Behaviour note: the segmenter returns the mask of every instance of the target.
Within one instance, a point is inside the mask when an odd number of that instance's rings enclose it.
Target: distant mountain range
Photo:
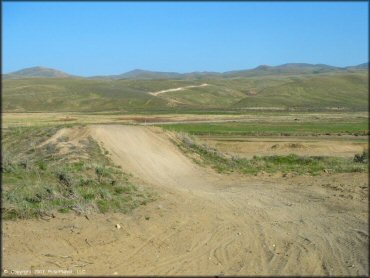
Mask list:
[[[3,75],[6,78],[34,78],[38,77],[45,78],[61,78],[72,77],[72,75],[66,73],[55,69],[42,67],[37,66],[39,67],[32,67],[23,69]]]
[[[208,77],[249,77],[273,75],[287,75],[314,74],[340,71],[365,70],[369,68],[369,62],[357,65],[356,65],[357,66],[338,67],[322,64],[293,63],[289,63],[277,66],[262,65],[253,69],[222,72],[193,72],[189,73],[161,72],[137,69],[118,75],[93,76],[89,77],[84,77],[72,75],[55,69],[42,67],[35,67],[27,68],[6,74],[2,74],[4,79],[37,78],[67,78],[72,77],[77,78],[100,79],[194,79]]]

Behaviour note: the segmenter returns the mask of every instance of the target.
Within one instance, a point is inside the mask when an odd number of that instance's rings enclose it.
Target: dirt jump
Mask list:
[[[132,173],[134,181],[158,193],[157,200],[128,214],[94,214],[86,218],[82,216],[59,214],[49,221],[27,220],[4,224],[3,267],[20,269],[33,267],[73,269],[82,274],[91,275],[293,275],[368,275],[368,248],[367,197],[358,193],[355,189],[357,177],[361,181],[366,180],[364,175],[341,174],[316,178],[305,176],[287,180],[280,177],[241,176],[236,174],[222,175],[211,169],[198,166],[174,144],[172,135],[156,128],[141,126],[97,125],[87,127],[79,136],[91,136],[109,151],[112,160],[126,172]],[[321,185],[334,179],[350,184],[343,198],[330,188]],[[62,132],[64,136],[73,129]],[[120,229],[115,228],[116,223],[120,225]]]

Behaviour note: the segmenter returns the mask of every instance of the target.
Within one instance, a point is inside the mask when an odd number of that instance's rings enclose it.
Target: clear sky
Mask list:
[[[93,75],[119,74],[136,68],[149,70],[182,72],[201,71],[223,71],[252,68],[262,64],[275,65],[291,62],[322,63],[337,66],[344,66],[360,64],[368,61],[368,2],[362,2],[188,2],[72,2],[48,3],[36,2],[3,2],[2,49],[3,72],[5,73],[32,66],[42,66],[54,68],[73,74],[86,76]]]

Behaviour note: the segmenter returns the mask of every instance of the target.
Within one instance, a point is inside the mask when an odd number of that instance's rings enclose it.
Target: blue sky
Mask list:
[[[74,74],[86,76],[91,75],[119,74],[137,68],[150,70],[183,72],[200,71],[223,71],[252,68],[262,64],[275,65],[291,62],[322,63],[337,66],[355,65],[368,61],[368,2],[362,2],[218,2],[93,2],[46,2],[3,2],[3,22],[2,29],[3,69],[5,73],[32,66],[42,66],[55,68]]]

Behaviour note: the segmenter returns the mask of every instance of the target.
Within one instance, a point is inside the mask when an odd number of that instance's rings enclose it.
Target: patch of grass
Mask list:
[[[3,201],[2,213],[3,219],[27,218],[48,215],[55,211],[66,213],[72,211],[87,213],[95,211],[104,213],[109,211],[126,213],[138,206],[154,199],[152,194],[142,190],[129,182],[129,176],[123,172],[110,161],[96,142],[90,138],[86,140],[78,153],[74,151],[63,155],[58,153],[58,144],[50,143],[40,147],[41,143],[57,132],[58,127],[33,127],[31,128],[9,128],[3,135],[3,161],[2,165],[3,181]],[[80,154],[77,160],[75,154]]]
[[[199,145],[188,135],[183,133],[178,135],[180,142],[179,146],[185,153],[192,154],[196,153],[199,159],[193,159],[198,163],[203,165],[210,166],[219,172],[223,173],[238,172],[246,174],[256,174],[260,172],[274,173],[278,172],[285,173],[308,174],[315,175],[325,172],[335,173],[348,172],[367,172],[368,168],[366,158],[363,158],[364,154],[360,155],[356,155],[354,159],[335,157],[313,156],[300,156],[293,154],[282,156],[275,155],[271,156],[255,156],[251,159],[227,156],[218,150],[207,145]]]
[[[214,123],[195,123],[173,124],[159,125],[164,129],[177,132],[183,132],[196,135],[251,135],[255,136],[266,135],[283,135],[287,136],[300,135],[348,134],[359,135],[368,135],[368,120],[363,118],[356,119],[336,121],[304,122],[261,122],[257,123],[249,122],[236,122]]]

